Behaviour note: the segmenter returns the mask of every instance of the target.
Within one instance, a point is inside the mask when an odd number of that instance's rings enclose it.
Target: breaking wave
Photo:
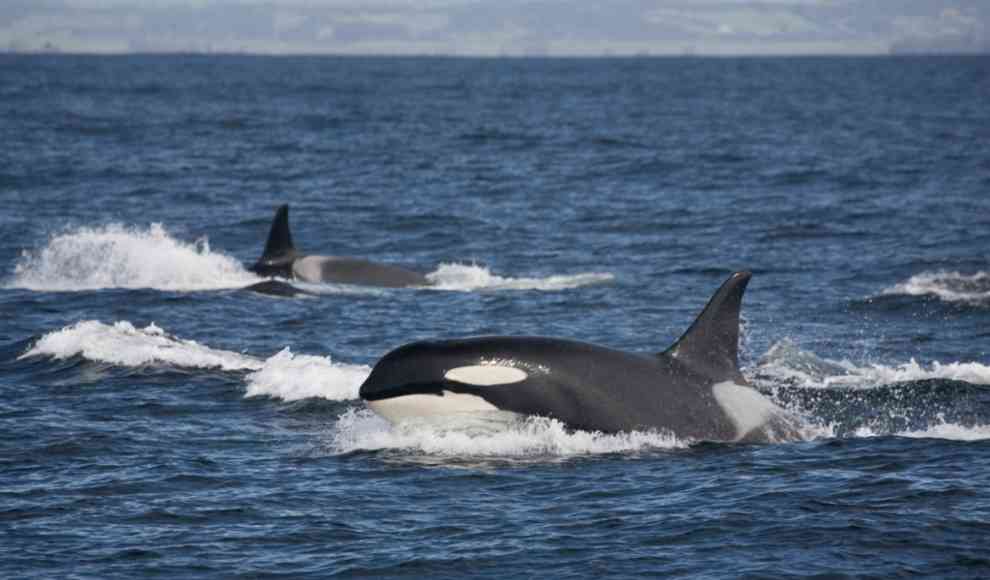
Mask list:
[[[109,325],[93,320],[87,320],[44,335],[28,351],[21,355],[20,359],[36,356],[48,356],[60,360],[77,356],[93,361],[128,367],[136,367],[155,364],[168,365],[180,368],[215,368],[227,371],[236,370],[257,370],[264,364],[259,359],[229,351],[213,349],[199,344],[195,341],[181,339],[170,335],[153,323],[141,329],[126,320]]]
[[[940,271],[914,275],[907,280],[884,290],[881,294],[888,295],[933,296],[946,302],[977,303],[990,302],[990,272],[980,272],[973,274],[965,274],[958,272]]]
[[[977,385],[990,385],[990,366],[975,362],[959,362],[943,363],[938,361],[922,364],[912,358],[907,362],[895,365],[888,365],[877,363],[856,364],[847,360],[836,361],[823,358],[801,349],[792,341],[785,339],[773,345],[750,372],[758,379],[770,379],[806,388],[819,388],[843,387],[866,389],[896,383],[941,379],[966,382]]]
[[[339,401],[358,399],[358,389],[372,370],[367,366],[332,362],[329,357],[309,355],[295,355],[287,348],[264,361],[261,368],[247,376],[247,397],[266,396],[287,401],[292,401],[315,397]]]
[[[261,281],[258,277],[245,269],[237,259],[211,250],[205,238],[193,243],[186,243],[172,237],[161,224],[153,224],[146,228],[128,227],[116,224],[95,228],[85,227],[52,236],[44,248],[24,252],[17,263],[8,287],[42,291],[79,291],[112,288],[148,288],[170,291],[195,291],[237,288]]]
[[[894,436],[918,439],[940,439],[958,441],[980,441],[990,439],[990,425],[963,425],[955,423],[938,422],[934,424],[919,430],[909,430],[893,433]],[[864,427],[856,432],[856,437],[873,437],[887,435],[886,433],[877,433],[869,427]]]
[[[77,356],[92,361],[127,367],[158,365],[190,369],[219,369],[225,371],[245,371],[246,397],[265,396],[287,401],[316,397],[338,401],[356,399],[360,385],[371,371],[367,366],[334,362],[328,357],[293,354],[288,347],[266,359],[214,348],[170,335],[153,323],[143,328],[135,327],[131,322],[121,321],[110,325],[90,319],[46,334],[19,358],[46,356],[61,360]]]
[[[975,362],[931,362],[924,365],[913,359],[905,363],[890,365],[875,363],[857,364],[847,360],[830,360],[801,349],[791,341],[785,340],[772,346],[756,366],[746,371],[754,385],[785,409],[810,419],[826,437],[860,437],[891,436],[950,439],[964,441],[986,439],[990,434],[990,409],[987,405],[990,366]]]

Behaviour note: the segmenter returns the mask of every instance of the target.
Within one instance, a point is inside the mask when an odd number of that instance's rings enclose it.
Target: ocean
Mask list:
[[[0,55],[0,545],[0,576],[10,578],[209,578],[422,577],[987,578],[990,569],[990,58],[975,57],[538,59]],[[393,426],[366,409],[356,392],[379,356],[411,340],[493,334],[554,336],[640,352],[660,352],[680,336],[724,279],[737,269],[754,272],[742,308],[741,356],[744,376],[766,397],[802,421],[802,438],[754,444],[682,440],[665,431],[608,434],[575,431],[547,417],[532,417],[484,430],[442,424]],[[247,292],[276,206],[289,203],[294,241],[301,250],[398,264],[427,274],[431,287],[387,289],[327,284],[302,285],[310,294],[288,299]]]

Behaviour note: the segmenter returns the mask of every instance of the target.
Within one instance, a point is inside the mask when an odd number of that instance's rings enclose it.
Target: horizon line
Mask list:
[[[449,59],[503,59],[510,60],[535,59],[550,60],[611,59],[680,59],[783,58],[866,58],[929,57],[990,56],[990,51],[944,50],[929,51],[892,49],[885,52],[742,52],[735,53],[711,52],[605,52],[597,54],[569,53],[552,54],[530,53],[489,53],[425,52],[421,53],[357,52],[319,52],[313,51],[279,52],[216,50],[195,50],[75,51],[52,49],[40,49],[12,50],[0,50],[0,55],[35,56],[113,57],[142,56],[228,56],[276,58],[399,58],[422,59],[426,58]]]

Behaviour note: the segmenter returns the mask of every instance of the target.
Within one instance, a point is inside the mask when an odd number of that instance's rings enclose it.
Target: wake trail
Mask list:
[[[45,356],[60,360],[78,356],[88,360],[126,367],[157,365],[179,368],[218,369],[225,371],[247,371],[245,397],[265,396],[286,401],[315,397],[338,401],[352,400],[358,398],[358,389],[370,372],[370,367],[332,361],[329,357],[293,354],[288,347],[266,359],[211,347],[170,335],[153,323],[141,329],[126,320],[106,325],[99,321],[87,320],[44,335],[18,359]]]
[[[60,360],[74,357],[126,367],[161,366],[192,369],[217,369],[244,373],[245,397],[265,396],[284,401],[319,398],[335,401],[357,401],[359,387],[372,370],[367,366],[342,363],[321,356],[294,354],[288,347],[266,358],[215,348],[172,335],[153,323],[141,328],[125,320],[110,324],[88,319],[44,335],[18,358],[49,357]],[[686,448],[698,442],[679,439],[665,431],[639,431],[611,434],[572,430],[550,418],[494,416],[463,424],[452,422],[392,425],[361,405],[346,410],[332,422],[328,443],[332,452],[386,451],[442,457],[539,458],[672,450]],[[881,393],[890,384],[941,379],[980,385],[990,385],[990,367],[976,362],[878,364],[863,364],[825,359],[797,347],[793,342],[785,340],[773,345],[756,365],[744,371],[763,392],[792,388],[811,393]],[[925,408],[913,409],[911,399],[880,402],[883,407],[870,418],[846,418],[854,425],[838,436],[835,421],[815,413],[808,403],[785,402],[771,394],[771,401],[806,422],[799,434],[802,440],[848,437],[894,436],[972,441],[990,439],[990,421],[964,421],[931,406],[931,398],[921,399]],[[839,414],[859,413],[873,402],[846,398],[837,402]],[[913,414],[920,416],[916,422],[902,420]]]
[[[191,243],[176,239],[161,223],[152,223],[147,228],[113,224],[97,227],[83,227],[53,235],[43,248],[24,251],[16,263],[12,278],[6,284],[7,288],[54,292],[70,292],[117,288],[189,292],[245,288],[265,280],[246,269],[236,258],[211,249],[206,237]],[[539,277],[512,277],[496,275],[489,268],[473,264],[442,263],[426,276],[430,283],[429,289],[466,292],[477,291],[516,291],[520,290],[557,291],[611,282],[615,279],[611,273],[595,272]],[[313,294],[345,294],[382,292],[376,288],[335,284],[293,282],[296,287]]]

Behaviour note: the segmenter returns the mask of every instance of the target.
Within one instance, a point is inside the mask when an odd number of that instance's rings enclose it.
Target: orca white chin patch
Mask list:
[[[526,372],[515,367],[496,365],[474,365],[457,367],[446,372],[444,378],[448,380],[464,384],[478,386],[491,386],[518,383],[524,381],[528,376]]]
[[[725,412],[733,423],[737,430],[736,441],[741,440],[753,431],[767,424],[780,410],[774,403],[751,387],[738,384],[730,381],[713,384],[713,394],[719,405]]]
[[[443,416],[450,416],[497,411],[500,410],[482,398],[474,395],[443,391],[442,396],[419,394],[406,395],[371,401],[367,401],[368,406],[376,413],[393,423],[399,423],[407,420]]]

